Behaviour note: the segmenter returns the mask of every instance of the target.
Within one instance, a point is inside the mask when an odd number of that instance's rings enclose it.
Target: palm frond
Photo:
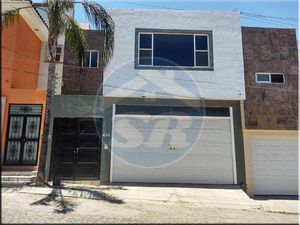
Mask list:
[[[60,1],[56,0],[54,1],[49,1],[48,6],[48,11],[49,29],[49,35],[50,37],[55,35],[56,36],[63,33],[64,29],[64,15],[66,10],[65,10],[64,6]]]
[[[114,42],[114,23],[111,17],[101,5],[95,2],[91,2],[86,0],[83,0],[82,4],[85,11],[86,16],[89,21],[94,25],[96,29],[103,30],[105,38],[104,45],[103,57],[104,65],[107,65],[108,61],[109,61],[113,54]]]
[[[13,25],[14,23],[14,22],[18,21],[19,17],[19,13],[21,8],[16,8],[18,9],[14,9],[6,11],[2,13],[1,14],[1,27],[8,27]]]
[[[47,4],[47,11],[49,23],[48,30],[49,33],[48,44],[50,56],[50,60],[55,63],[55,53],[58,36],[63,34],[65,32],[65,28],[66,20],[66,16],[69,10],[74,7],[74,1],[72,0],[53,0],[49,1],[45,0],[45,4]]]
[[[80,27],[72,17],[66,14],[65,15],[65,40],[68,45],[76,52],[79,62],[80,66],[83,59],[85,50],[87,45],[84,33]]]
[[[56,0],[60,5],[60,7],[66,9],[64,10],[68,10],[74,8],[74,5],[75,1],[73,0]]]
[[[30,5],[32,6],[27,6],[13,9],[5,11],[6,12],[1,13],[1,27],[8,27],[12,25],[13,25],[14,22],[18,21],[20,12],[21,10],[31,8],[39,8],[43,10],[46,10],[41,7],[37,7]],[[42,7],[47,7],[48,4],[46,0],[46,3],[42,4],[45,5]]]

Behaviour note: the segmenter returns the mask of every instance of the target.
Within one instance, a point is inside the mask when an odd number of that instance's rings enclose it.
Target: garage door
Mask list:
[[[233,147],[232,142],[233,142],[230,116],[215,116],[153,115],[136,115],[116,114],[114,118],[114,123],[111,172],[111,182],[143,182],[166,183],[196,183],[219,184],[235,184],[235,175]]]
[[[298,136],[273,136],[263,135],[253,137],[251,141],[253,166],[254,195],[297,195],[298,189]]]

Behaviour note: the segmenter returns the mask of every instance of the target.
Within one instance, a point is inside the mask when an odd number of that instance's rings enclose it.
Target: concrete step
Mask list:
[[[1,182],[4,183],[31,183],[35,182],[36,177],[34,176],[1,176]]]
[[[2,176],[35,176],[37,175],[37,171],[3,171],[1,172]]]
[[[37,172],[35,171],[2,171],[1,182],[4,183],[30,183],[35,182],[37,174]]]

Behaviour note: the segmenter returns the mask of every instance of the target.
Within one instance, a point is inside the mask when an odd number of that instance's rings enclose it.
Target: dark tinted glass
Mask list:
[[[205,108],[201,107],[172,107],[172,115],[185,116],[204,116],[205,114]]]
[[[152,63],[152,51],[150,50],[140,50],[139,53],[139,65],[151,65]]]
[[[141,105],[137,106],[129,105],[118,105],[116,108],[116,114],[124,114],[143,115],[171,115],[171,107],[169,106],[149,106]]]
[[[61,47],[57,47],[56,50],[55,60],[58,61],[62,60],[61,59]]]
[[[208,116],[213,116],[228,117],[230,116],[230,112],[228,107],[206,107],[205,110],[206,110],[205,115]]]
[[[89,51],[85,51],[83,61],[83,67],[89,67],[90,53]]]
[[[196,50],[208,50],[207,37],[208,36],[198,36],[194,37],[196,38],[195,43],[196,41]]]
[[[208,52],[196,52],[196,66],[208,66]]]
[[[152,48],[152,35],[150,34],[140,34],[140,48]]]
[[[142,115],[160,115],[193,116],[213,116],[228,117],[230,116],[230,112],[228,107],[199,107],[177,106],[152,106],[138,105],[140,106],[134,105],[117,105],[116,110],[116,114],[121,114]]]
[[[194,66],[194,50],[193,35],[178,35],[158,34],[154,34],[154,58],[153,65],[158,66]]]
[[[284,83],[284,78],[282,74],[271,74],[271,82],[274,83]]]
[[[60,56],[60,54],[56,54],[55,59],[56,61],[60,61],[61,54]]]
[[[61,53],[61,48],[59,47],[56,48],[56,53]]]
[[[98,52],[91,52],[91,67],[97,67],[98,56]]]

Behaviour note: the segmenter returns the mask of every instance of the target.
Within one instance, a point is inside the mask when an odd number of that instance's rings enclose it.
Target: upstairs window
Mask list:
[[[281,84],[285,83],[285,79],[284,74],[280,73],[256,73],[256,82],[259,83],[276,83]]]
[[[272,74],[270,75],[271,77],[271,83],[285,83],[284,74]]]
[[[62,47],[56,47],[55,57],[55,61],[58,62],[62,62],[63,60]]]
[[[179,31],[151,30],[144,30],[140,31],[137,28],[136,37],[137,42],[136,57],[136,68],[145,69],[153,69],[157,68],[172,69],[180,68],[187,69],[202,69],[211,70],[213,69],[212,42],[212,32],[210,31],[195,32],[189,31]]]
[[[84,54],[83,62],[82,65],[83,67],[92,68],[98,68],[99,64],[99,51],[95,50],[86,50]]]

